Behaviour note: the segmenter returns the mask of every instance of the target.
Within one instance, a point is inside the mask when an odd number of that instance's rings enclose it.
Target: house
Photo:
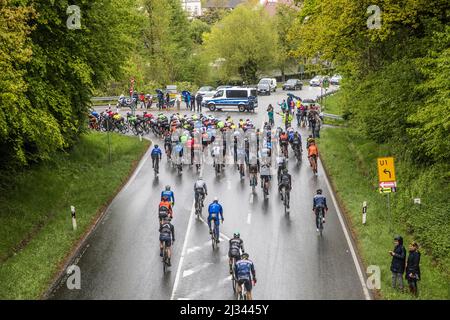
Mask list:
[[[183,9],[187,12],[190,17],[194,17],[202,15],[202,5],[201,0],[181,0],[182,5]]]
[[[264,7],[264,8],[266,11],[270,16],[274,16],[275,15],[277,10],[277,6],[278,6],[281,4],[292,6],[295,6],[295,4],[293,0],[260,0],[260,2]]]
[[[238,5],[245,2],[245,0],[207,0],[204,6],[202,7],[205,9],[213,9],[220,8],[233,9]]]

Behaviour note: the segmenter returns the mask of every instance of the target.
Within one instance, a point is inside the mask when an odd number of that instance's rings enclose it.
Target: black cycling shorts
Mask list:
[[[165,242],[166,247],[171,247],[172,241],[171,236],[163,233],[161,233],[160,236],[159,240],[162,242]]]
[[[240,254],[239,250],[234,249],[230,249],[232,250],[229,250],[228,254],[229,258],[234,258],[232,257],[236,258],[237,261],[240,260]]]
[[[247,291],[251,291],[252,289],[252,283],[250,279],[238,279],[238,284],[240,285],[244,284],[245,288]]]

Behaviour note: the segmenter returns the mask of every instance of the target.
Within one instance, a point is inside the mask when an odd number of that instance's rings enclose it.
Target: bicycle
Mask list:
[[[294,150],[294,154],[297,161],[297,162],[301,162],[301,151],[299,146],[293,148]]]
[[[252,193],[256,192],[255,191],[255,190],[257,183],[257,178],[255,174],[252,174],[251,178],[250,179],[250,185],[252,188]]]
[[[319,207],[315,210],[318,210],[318,213],[315,218],[319,220],[317,222],[320,235],[322,238],[323,226],[323,208]]]
[[[159,174],[159,158],[156,158],[154,164],[154,174],[157,175]]]
[[[163,243],[163,256],[162,260],[163,266],[163,272],[164,274],[169,266],[168,265],[169,260],[168,253],[168,249],[164,240]]]
[[[212,219],[211,222],[214,223],[213,231],[211,233],[212,248],[213,250],[217,249],[219,236],[219,228],[218,224],[215,223],[215,219]]]
[[[287,188],[283,186],[282,189],[282,197],[283,201],[284,209],[285,214],[288,214],[289,212],[288,208],[289,204],[289,192],[285,189]]]
[[[195,206],[195,211],[196,215],[199,220],[202,213],[202,209],[203,205],[204,195],[203,193],[199,193],[197,199]]]
[[[264,199],[265,201],[268,197],[269,193],[269,178],[267,177],[263,178],[262,179],[262,186]]]
[[[244,170],[244,163],[243,165],[242,163],[238,165],[240,176],[241,181],[245,175]]]

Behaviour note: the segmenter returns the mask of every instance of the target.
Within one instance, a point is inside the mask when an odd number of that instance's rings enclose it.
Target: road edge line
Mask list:
[[[323,165],[321,160],[319,162],[321,169],[324,174],[326,184],[330,192],[331,197],[334,205],[338,214],[338,217],[346,239],[351,252],[352,257],[361,283],[364,295],[366,300],[372,300],[372,298],[367,287],[364,276],[359,259],[358,258],[352,242],[347,229],[347,226],[344,220],[339,204],[336,199],[334,195],[334,190],[331,185],[328,175]]]
[[[188,226],[186,232],[182,250],[181,256],[179,261],[175,279],[174,284],[173,286],[170,300],[174,300],[175,293],[177,289],[180,278],[181,269],[186,251],[187,242],[190,231],[194,220],[193,217],[195,209],[195,200],[192,205],[191,213],[190,213]]]
[[[111,206],[115,203],[116,199],[122,192],[132,179],[136,178],[137,174],[142,168],[144,163],[150,155],[153,142],[150,138],[144,137],[146,140],[151,141],[147,149],[143,154],[138,164],[131,175],[127,180],[126,184],[117,191],[112,199],[110,200],[105,209],[98,214],[95,220],[85,232],[81,238],[72,248],[70,253],[66,257],[60,265],[60,269],[55,274],[49,283],[50,283],[47,287],[37,298],[39,300],[47,300],[51,299],[53,291],[61,285],[61,281],[67,276],[66,269],[76,261],[78,262],[84,254],[86,250],[84,250],[90,237],[97,228],[102,220],[106,217],[106,214]]]

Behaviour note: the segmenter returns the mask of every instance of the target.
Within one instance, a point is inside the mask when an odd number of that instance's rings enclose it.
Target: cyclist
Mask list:
[[[200,194],[204,196],[207,195],[207,187],[205,182],[202,177],[201,175],[195,183],[194,185],[195,199],[196,204],[200,195]],[[202,202],[202,207],[204,206]]]
[[[173,218],[173,213],[171,204],[167,196],[163,196],[161,201],[159,205],[159,217],[161,224],[163,220],[163,219],[167,217]]]
[[[222,206],[218,203],[218,199],[219,198],[215,197],[213,203],[210,204],[208,210],[209,214],[208,219],[208,225],[210,232],[211,235],[212,233],[211,224],[211,220],[214,220],[215,226],[217,226],[217,235],[216,233],[217,238],[217,242],[221,242],[219,240],[219,224],[220,226],[219,218],[219,214],[223,224],[224,220],[223,215],[223,210]]]
[[[164,148],[168,158],[171,159],[172,147],[172,140],[170,132],[165,135],[164,142]]]
[[[257,181],[258,165],[256,159],[253,157],[252,157],[249,163],[249,172],[250,184],[252,183],[252,179],[254,179],[255,183],[255,187],[258,183]]]
[[[281,173],[282,175],[283,170],[287,168],[287,162],[285,157],[282,154],[276,157],[278,171],[277,172],[278,181],[280,181]]]
[[[317,232],[319,232],[319,223],[318,219],[319,215],[319,208],[324,209],[326,209],[322,211],[323,215],[323,219],[322,222],[325,223],[325,212],[329,210],[328,209],[326,202],[326,198],[322,193],[322,189],[318,189],[316,194],[313,199],[313,212],[315,213],[316,217],[316,224]]]
[[[153,169],[155,165],[155,161],[159,163],[162,157],[162,152],[158,145],[157,146],[156,144],[151,152],[152,163],[152,167]]]
[[[288,135],[286,131],[281,130],[279,137],[280,140],[279,141],[280,147],[282,151],[286,158],[288,155],[287,149],[288,143]]]
[[[287,168],[284,168],[283,171],[282,175],[280,176],[279,185],[279,192],[281,196],[281,200],[284,201],[282,193],[282,189],[284,188],[286,189],[287,203],[287,208],[289,208],[289,194],[291,190],[292,184],[291,186],[292,179],[291,181],[291,176],[288,172]]]
[[[312,167],[315,174],[317,174],[317,159],[319,155],[319,152],[314,140],[311,140],[308,147],[308,158],[310,162],[311,167]]]
[[[232,274],[232,259],[235,258],[235,261],[239,261],[241,257],[241,252],[239,251],[245,252],[244,247],[244,243],[242,239],[240,238],[240,234],[239,232],[235,232],[232,239],[229,240],[229,250],[228,254],[229,258],[229,262],[230,274]]]
[[[165,196],[166,196],[168,200],[171,204],[172,208],[173,207],[175,203],[174,192],[169,189],[171,189],[170,185],[167,185],[165,188],[165,190],[161,192],[161,199]]]
[[[252,296],[251,292],[252,288],[252,278],[255,285],[257,281],[254,264],[249,258],[249,253],[242,253],[242,259],[235,263],[235,276],[239,284],[237,290],[239,295],[241,292],[241,285],[244,284],[247,292],[247,300],[252,300]]]
[[[294,151],[294,153],[299,152],[301,152],[301,137],[299,133],[297,132],[295,132],[293,137],[292,140],[292,148]]]
[[[171,219],[168,217],[163,220],[163,222],[160,226],[159,230],[160,234],[159,238],[160,242],[160,256],[163,257],[163,242],[165,242],[166,247],[168,251],[168,266],[171,266],[171,263],[170,263],[172,251],[171,248],[173,242],[175,242],[175,235],[174,226],[170,223]]]

